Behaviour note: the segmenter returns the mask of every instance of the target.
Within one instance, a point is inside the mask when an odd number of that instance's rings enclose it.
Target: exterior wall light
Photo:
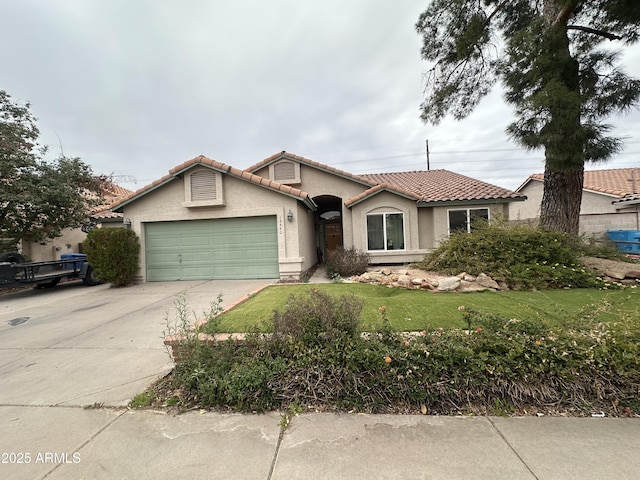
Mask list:
[[[287,220],[291,222],[293,221],[294,215],[292,211],[290,209],[287,214]]]
[[[123,221],[123,226],[128,229],[130,229],[132,225],[132,224],[131,220],[128,218],[124,218]]]

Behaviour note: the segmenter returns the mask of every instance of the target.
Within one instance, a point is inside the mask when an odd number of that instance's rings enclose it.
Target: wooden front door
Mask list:
[[[324,225],[325,237],[325,242],[326,252],[327,256],[337,248],[343,244],[342,235],[342,228],[340,223],[333,223]]]

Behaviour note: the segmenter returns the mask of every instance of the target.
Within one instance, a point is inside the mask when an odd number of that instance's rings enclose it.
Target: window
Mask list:
[[[369,251],[384,250],[405,250],[404,231],[404,222],[403,213],[385,213],[383,214],[371,214],[367,215],[367,247]]]
[[[270,178],[278,183],[287,184],[297,184],[301,183],[300,176],[300,167],[299,163],[285,160],[276,163],[270,166]]]
[[[449,233],[460,231],[472,232],[471,231],[476,220],[489,220],[489,209],[485,208],[480,208],[476,209],[469,209],[449,210]]]
[[[222,181],[221,174],[215,171],[206,169],[202,169],[185,176],[185,201],[182,206],[189,207],[210,206],[223,205],[222,186]]]

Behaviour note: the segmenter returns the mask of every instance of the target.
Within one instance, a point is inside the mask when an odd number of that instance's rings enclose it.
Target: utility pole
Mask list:
[[[426,152],[427,168],[428,172],[430,169],[430,163],[429,146],[429,142],[427,138],[426,143]]]

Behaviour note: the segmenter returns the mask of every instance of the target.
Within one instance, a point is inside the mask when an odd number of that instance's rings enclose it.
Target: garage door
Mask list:
[[[276,220],[275,216],[170,222],[157,222],[145,224],[145,249],[148,281],[216,279],[279,278]]]

